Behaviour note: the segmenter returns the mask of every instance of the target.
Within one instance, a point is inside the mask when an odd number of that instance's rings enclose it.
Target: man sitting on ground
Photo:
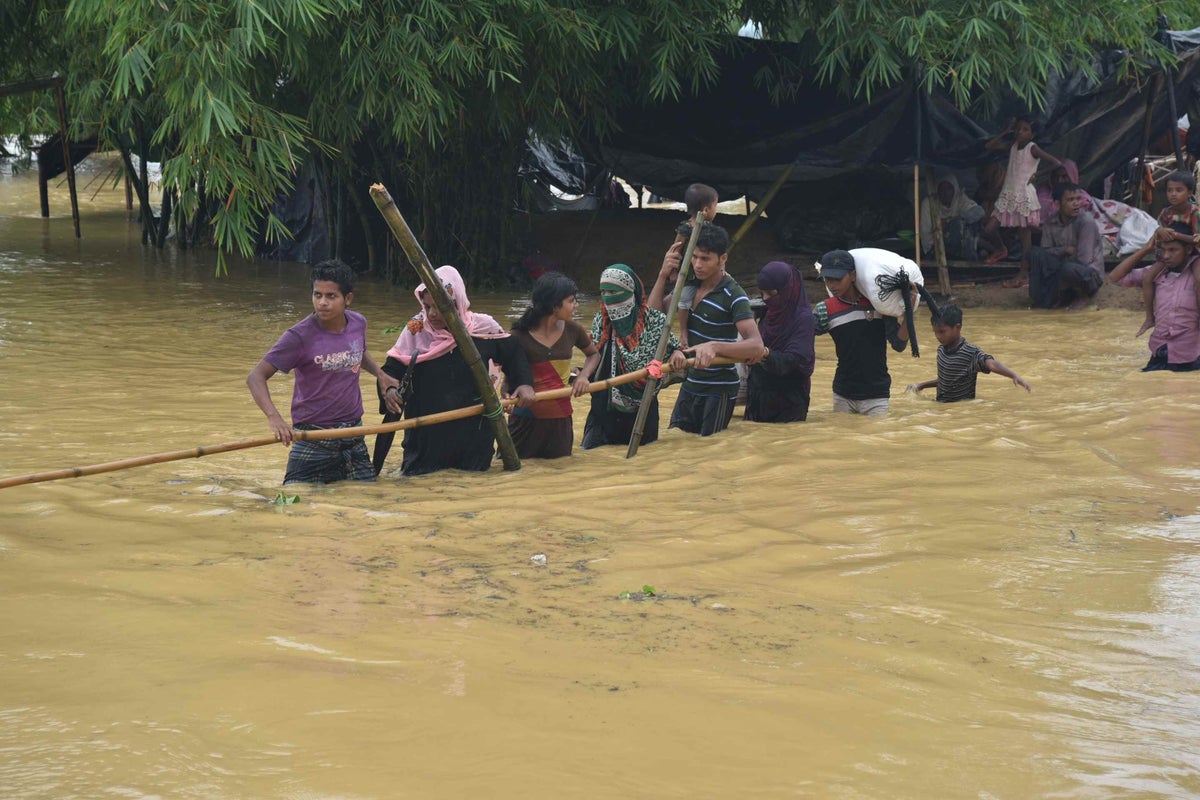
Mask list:
[[[1029,254],[1030,276],[1029,295],[1034,308],[1082,308],[1097,291],[1104,281],[1104,264],[1101,232],[1093,218],[1080,212],[1082,205],[1082,189],[1075,183],[1059,183],[1054,188],[1054,196],[1060,208],[1041,225],[1041,246],[1031,248]]]

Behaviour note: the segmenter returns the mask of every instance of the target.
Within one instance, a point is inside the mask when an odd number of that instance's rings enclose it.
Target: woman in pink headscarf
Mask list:
[[[1041,211],[1042,220],[1048,219],[1058,211],[1058,204],[1053,198],[1053,190],[1056,185],[1063,183],[1079,184],[1079,170],[1075,161],[1068,159],[1062,159],[1060,165],[1053,170],[1047,183],[1039,187],[1037,192]],[[1081,190],[1081,212],[1087,214],[1093,209],[1093,198],[1085,191]]]
[[[401,389],[392,389],[380,401],[386,422],[399,419],[399,407],[407,419],[478,404],[479,393],[470,370],[424,283],[414,291],[422,310],[409,321],[388,356],[382,370],[399,380]],[[406,430],[403,441],[402,475],[425,474],[447,468],[486,472],[494,458],[495,443],[491,425],[482,415],[432,426]],[[532,374],[523,349],[490,315],[472,312],[464,283],[458,271],[448,264],[435,271],[454,303],[458,317],[469,332],[484,363],[494,362],[503,368],[519,405],[526,407],[533,403]],[[377,472],[381,471],[391,440],[381,436],[377,440],[374,459]]]
[[[1123,223],[1133,215],[1140,213],[1127,204],[1113,200],[1098,200],[1085,191],[1081,191],[1081,214],[1091,217],[1097,224],[1106,242],[1106,254],[1133,252],[1147,240],[1135,238],[1130,245],[1121,240]],[[1049,184],[1039,188],[1038,195],[1044,219],[1058,212],[1058,205],[1052,198],[1053,187],[1060,183],[1079,184],[1079,172],[1077,164],[1073,160],[1063,159],[1060,166],[1051,173]],[[1129,229],[1130,235],[1136,235],[1138,228]]]

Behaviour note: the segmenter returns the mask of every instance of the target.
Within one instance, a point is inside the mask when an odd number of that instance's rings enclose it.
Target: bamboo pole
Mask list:
[[[767,207],[777,194],[795,169],[796,162],[792,162],[781,174],[735,233],[731,239],[730,251],[734,248],[737,244],[749,231],[765,211]]]
[[[915,246],[914,261],[919,268],[921,265],[922,255],[920,225],[920,179],[919,164],[914,162],[913,169],[914,224],[914,244]]]
[[[941,202],[937,194],[938,190],[934,170],[928,170],[926,174],[926,189],[930,204],[934,254],[939,276],[939,290],[946,298],[950,298],[951,288],[945,249],[944,230],[940,212]]]
[[[48,218],[50,215],[50,209],[48,199],[48,179],[46,175],[47,169],[39,158],[38,171],[38,181],[40,208],[41,218]]]
[[[1142,209],[1142,190],[1145,180],[1145,166],[1151,133],[1152,117],[1153,109],[1164,75],[1160,72],[1154,75],[1148,96],[1142,122],[1142,133],[1137,168],[1137,172],[1133,189],[1133,204],[1135,208]]]
[[[89,465],[21,475],[0,479],[0,489],[21,485],[80,477],[148,465],[276,444],[278,440],[272,436],[252,438],[148,455]],[[370,435],[378,435],[439,424],[482,414],[485,409],[483,403],[395,422],[363,426],[310,431],[300,430],[294,431],[296,441],[318,441]],[[648,370],[643,369],[588,385],[587,394],[605,391],[616,386],[634,382],[648,377]],[[535,394],[538,401],[571,397],[573,393],[571,386]],[[511,407],[517,403],[513,398],[502,401],[502,406]],[[735,362],[729,359],[717,358],[713,363],[730,364]],[[663,371],[671,371],[669,365],[663,365]],[[694,359],[689,359],[688,364],[694,363]]]
[[[693,218],[691,234],[681,262],[670,305],[666,312],[666,321],[656,347],[654,359],[659,361],[663,359],[667,347],[676,310],[682,289],[690,272],[690,262],[703,222],[703,212],[697,212]],[[647,381],[635,420],[628,447],[626,457],[631,458],[635,456],[640,445],[649,408],[657,390],[658,380],[651,376]]]
[[[477,348],[459,317],[454,304],[436,274],[432,265],[384,186],[377,183],[370,187],[370,195],[413,266],[425,284],[436,307],[451,332],[475,382],[494,433],[505,470],[519,470],[521,463],[507,425],[502,415],[500,400]]]

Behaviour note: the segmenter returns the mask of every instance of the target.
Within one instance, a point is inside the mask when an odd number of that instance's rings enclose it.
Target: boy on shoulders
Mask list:
[[[366,318],[348,308],[353,298],[354,273],[338,259],[317,263],[311,273],[313,314],[287,330],[245,379],[253,399],[266,416],[270,428],[279,442],[291,448],[284,483],[307,482],[332,482],[345,479],[374,481],[375,473],[363,437],[310,441],[295,440],[294,431],[359,427],[364,407],[359,382],[360,367],[377,378],[384,392],[399,383],[380,369],[366,350]],[[291,426],[282,418],[271,398],[267,382],[277,371],[292,372],[296,372],[291,407]]]
[[[705,184],[693,183],[686,189],[684,200],[689,216],[676,227],[674,242],[667,252],[658,276],[649,296],[650,307],[667,312],[674,300],[673,289],[682,261],[683,251],[690,236],[692,222],[697,212],[702,212],[704,223],[713,223],[720,197],[714,188]],[[677,304],[679,312],[678,320],[680,341],[686,346],[687,317],[694,301],[695,293],[691,287],[685,285]]]

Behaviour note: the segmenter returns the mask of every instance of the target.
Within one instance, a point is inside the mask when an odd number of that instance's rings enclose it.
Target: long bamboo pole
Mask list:
[[[80,477],[148,465],[276,444],[278,440],[273,437],[258,437],[181,450],[153,454],[97,464],[26,474],[0,479],[0,489],[21,485]],[[297,441],[316,441],[391,433],[403,430],[425,427],[480,415],[485,411],[483,403],[471,406],[394,422],[356,427],[294,432]],[[649,370],[643,369],[605,380],[590,383],[587,393],[594,393],[647,378]],[[551,400],[572,397],[573,390],[569,387],[535,394],[538,400]],[[715,359],[714,364],[735,363],[728,359]],[[511,407],[517,402],[513,399],[503,400],[503,405]],[[670,371],[669,365],[663,365],[664,371]],[[695,359],[689,359],[689,366]]]
[[[796,167],[796,162],[791,162],[772,185],[767,192],[731,238],[730,250],[732,250],[749,231],[764,212]]]
[[[690,273],[691,259],[703,222],[703,212],[697,212],[692,221],[692,231],[681,262],[670,305],[666,312],[666,321],[657,345],[654,358],[660,362],[663,358],[667,347],[676,310],[682,289]],[[647,381],[635,420],[628,447],[626,457],[631,458],[636,455],[642,439],[649,408],[657,390],[658,380],[651,376]]]
[[[913,168],[914,224],[914,261],[920,268],[922,259],[922,254],[920,224],[920,172],[919,163],[914,163]]]
[[[521,463],[506,422],[503,418],[500,400],[477,348],[458,315],[455,306],[435,272],[431,263],[384,186],[377,183],[370,187],[370,195],[413,266],[424,282],[439,312],[451,332],[475,382],[494,433],[505,470],[519,470]]]

